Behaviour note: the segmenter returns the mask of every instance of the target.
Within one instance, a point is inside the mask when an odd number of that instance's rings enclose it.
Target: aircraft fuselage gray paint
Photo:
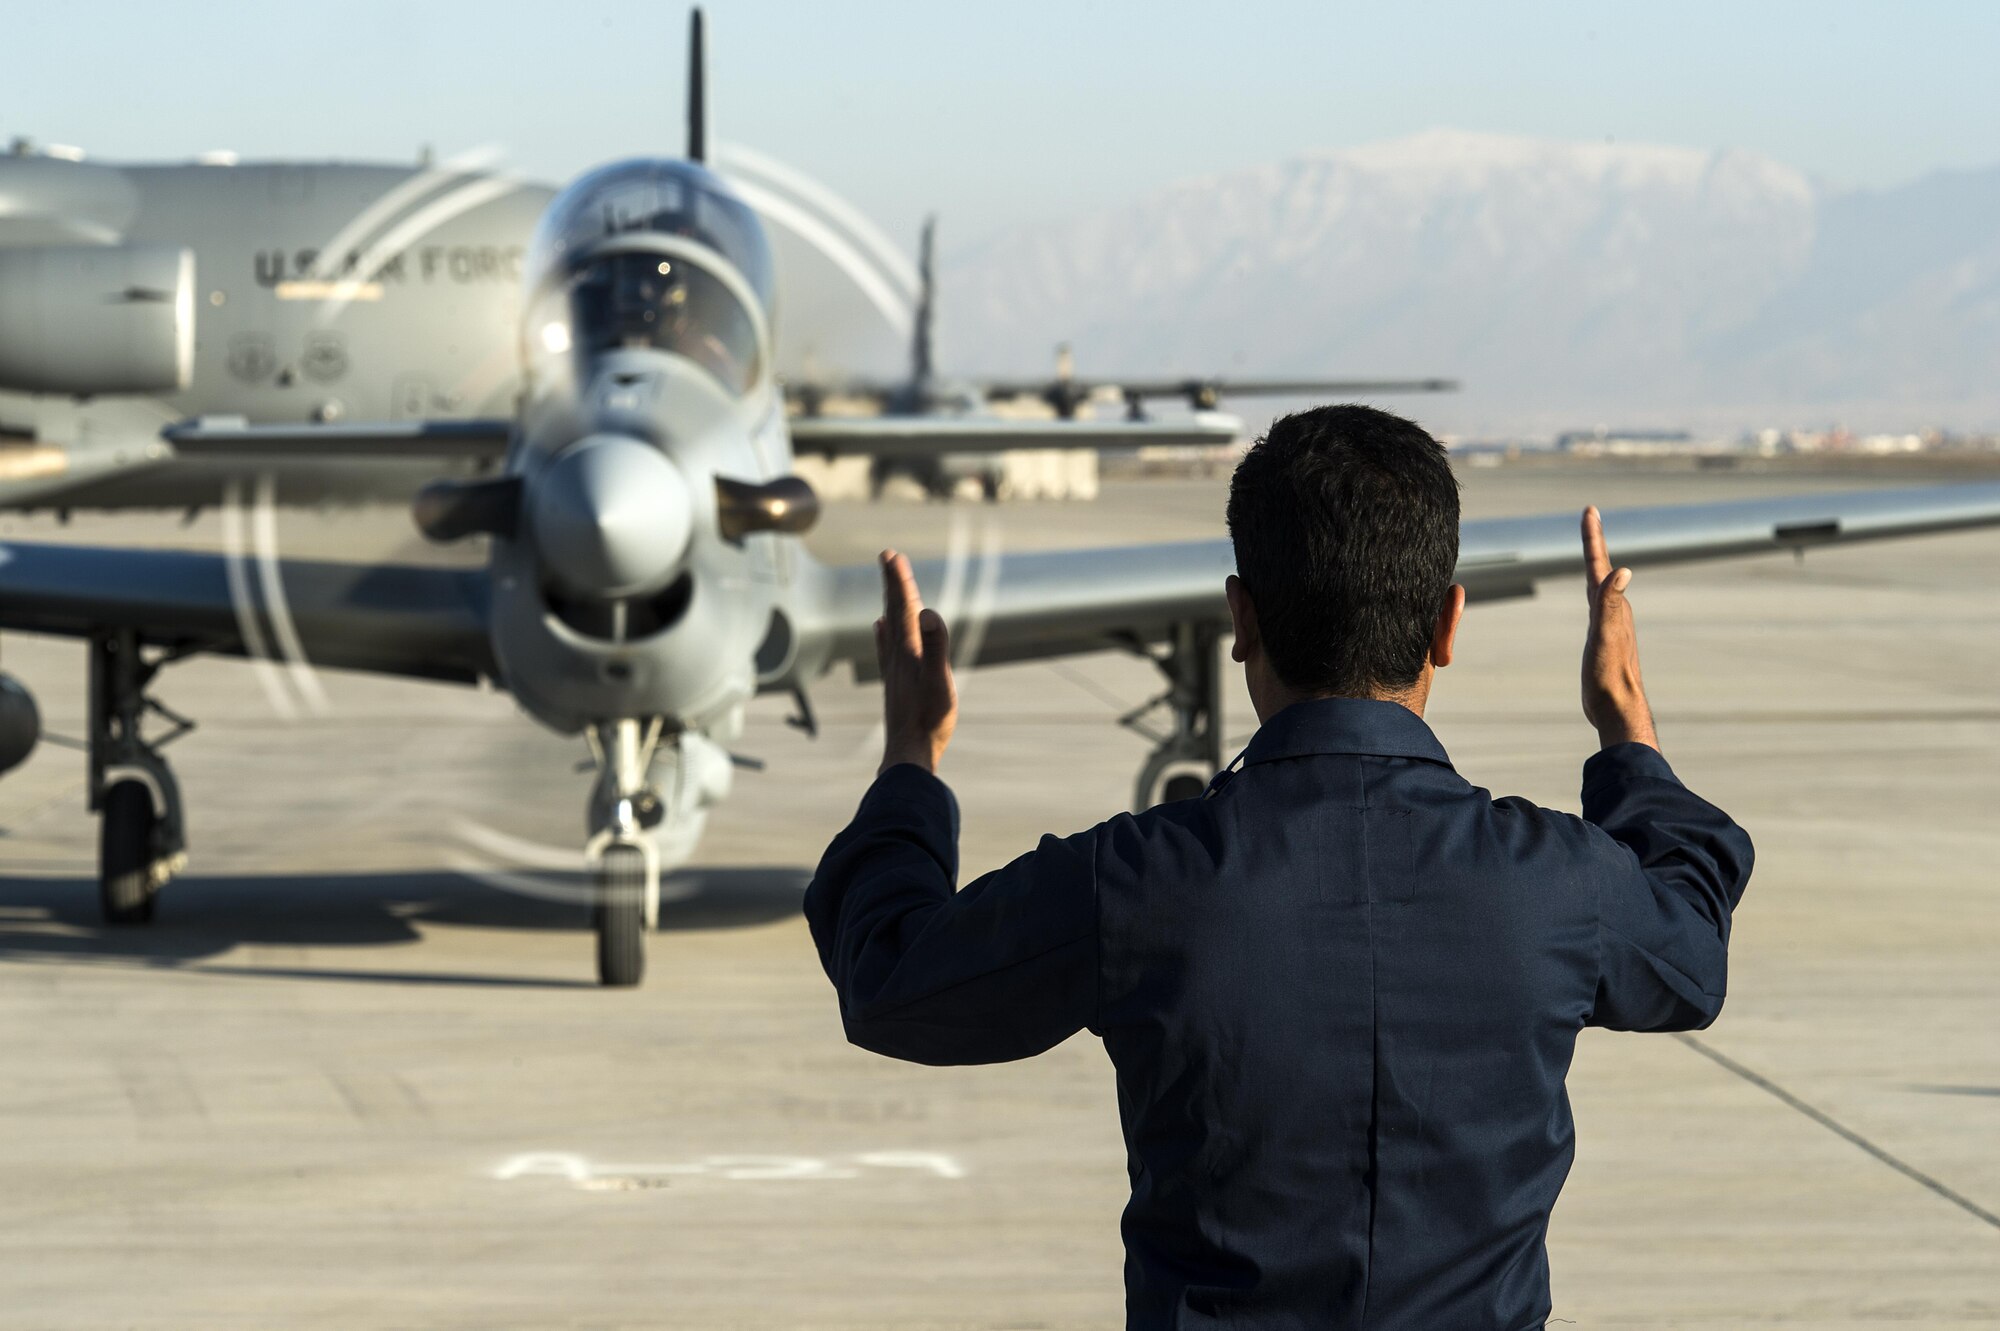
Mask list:
[[[64,502],[157,505],[211,502],[244,467],[224,461],[176,459],[169,467],[130,468],[165,423],[200,415],[236,415],[268,423],[510,415],[519,391],[522,270],[530,235],[554,191],[481,171],[335,163],[115,165],[18,154],[0,158],[0,257],[40,247],[179,247],[192,253],[194,355],[185,387],[146,394],[42,392],[0,387],[0,428],[17,446],[30,440],[75,452]],[[261,460],[255,470],[276,475],[287,498],[403,497],[439,469],[435,459],[328,466],[323,459]]]
[[[507,471],[524,479],[528,502],[517,533],[494,541],[492,628],[495,656],[516,697],[533,714],[560,731],[633,716],[666,718],[676,728],[736,733],[741,707],[758,689],[754,659],[790,579],[792,552],[767,533],[726,541],[719,530],[717,479],[764,482],[789,473],[792,458],[779,393],[769,370],[769,324],[744,285],[745,309],[756,311],[755,350],[762,367],[741,396],[731,396],[707,370],[685,357],[649,347],[619,347],[585,358],[570,352],[540,358]],[[624,240],[677,263],[699,262],[711,273],[729,273],[722,256],[672,237],[642,233]],[[593,456],[613,457],[597,490],[584,494],[563,472]],[[671,553],[642,548],[663,527],[674,531]],[[633,505],[628,525],[612,505]],[[610,610],[622,603],[626,620],[615,623]]]

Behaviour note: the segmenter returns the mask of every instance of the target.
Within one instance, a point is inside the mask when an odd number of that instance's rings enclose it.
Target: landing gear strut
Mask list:
[[[646,833],[664,817],[664,803],[647,778],[664,727],[660,720],[623,719],[594,726],[587,732],[600,769],[591,804],[592,834],[585,851],[593,873],[593,912],[600,983],[608,987],[633,987],[643,979],[645,964],[644,932],[658,925],[660,865],[658,849]]]
[[[100,900],[106,924],[133,925],[151,921],[158,891],[186,863],[183,807],[177,780],[159,751],[194,728],[193,723],[148,696],[146,691],[161,668],[177,657],[169,653],[147,660],[132,630],[94,636],[89,645],[90,701],[88,760],[89,809],[100,815]],[[168,730],[150,741],[143,732],[148,715],[165,720]]]
[[[1220,629],[1206,624],[1184,623],[1175,625],[1164,650],[1144,644],[1130,644],[1132,651],[1150,660],[1167,679],[1166,691],[1120,719],[1120,724],[1154,741],[1155,747],[1140,770],[1134,793],[1134,810],[1142,810],[1156,804],[1200,796],[1222,764]],[[1147,720],[1160,707],[1169,711],[1168,726],[1164,731]]]

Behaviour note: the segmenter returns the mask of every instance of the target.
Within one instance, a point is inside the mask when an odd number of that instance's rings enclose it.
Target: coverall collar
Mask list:
[[[1314,754],[1339,754],[1410,758],[1451,766],[1448,755],[1423,719],[1399,703],[1370,699],[1335,697],[1304,700],[1290,705],[1264,723],[1250,741],[1241,758],[1244,765]]]

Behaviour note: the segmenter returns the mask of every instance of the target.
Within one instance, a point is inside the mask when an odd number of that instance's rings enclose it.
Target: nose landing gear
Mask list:
[[[645,969],[644,934],[659,927],[663,870],[686,862],[699,840],[709,809],[729,793],[733,760],[711,732],[657,717],[648,720],[622,719],[591,724],[584,732],[599,771],[589,806],[586,858],[592,877],[590,892],[600,982],[609,987],[632,987],[641,981]]]
[[[605,987],[632,987],[640,984],[645,972],[645,932],[657,926],[660,890],[659,850],[646,834],[664,815],[664,803],[647,778],[664,726],[658,718],[647,723],[629,718],[594,726],[587,732],[600,772],[591,803],[592,827],[585,854],[593,873],[592,917],[597,940],[598,979]]]

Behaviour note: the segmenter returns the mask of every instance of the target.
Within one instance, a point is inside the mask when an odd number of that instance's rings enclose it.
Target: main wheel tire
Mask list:
[[[1207,763],[1188,757],[1156,752],[1141,768],[1134,786],[1134,811],[1141,811],[1168,803],[1203,797],[1216,772]]]
[[[152,920],[156,895],[151,875],[157,819],[150,789],[140,780],[128,778],[114,782],[103,798],[100,825],[100,900],[105,923],[115,926],[143,924]]]
[[[644,937],[644,904],[646,864],[643,852],[636,846],[614,844],[605,849],[597,874],[597,901],[595,912],[599,982],[606,987],[632,987],[642,982],[645,966]]]

